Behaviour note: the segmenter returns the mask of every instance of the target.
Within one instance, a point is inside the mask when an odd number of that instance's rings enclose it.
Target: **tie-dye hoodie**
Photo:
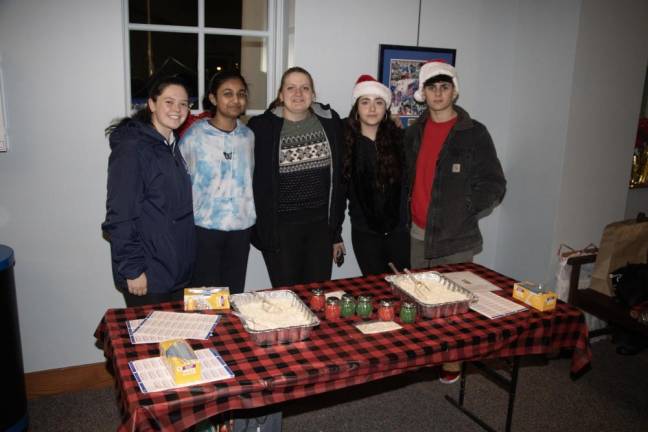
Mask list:
[[[249,128],[238,121],[235,129],[229,133],[218,129],[210,124],[208,118],[195,122],[182,137],[179,147],[186,162],[192,183],[195,224],[203,228],[225,231],[230,231],[246,229],[254,225],[256,218],[252,187],[252,175],[254,167],[254,134]]]

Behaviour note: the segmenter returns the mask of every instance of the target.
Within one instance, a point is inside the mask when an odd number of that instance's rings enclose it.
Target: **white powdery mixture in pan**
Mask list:
[[[238,306],[240,312],[246,319],[249,328],[255,330],[267,330],[297,326],[310,324],[308,318],[293,300],[289,298],[269,298],[265,303],[261,300],[244,303]]]
[[[467,300],[467,296],[460,292],[450,290],[439,281],[429,280],[421,278],[420,281],[425,287],[420,286],[417,290],[415,286],[414,282],[408,279],[403,279],[397,282],[398,287],[405,291],[410,295],[419,301],[426,304],[437,304]]]

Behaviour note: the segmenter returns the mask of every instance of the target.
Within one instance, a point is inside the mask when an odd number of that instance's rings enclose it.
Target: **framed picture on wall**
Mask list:
[[[414,94],[418,87],[418,76],[421,66],[425,63],[432,60],[440,60],[454,66],[456,61],[456,49],[432,48],[380,44],[380,50],[378,79],[392,90],[392,98],[391,113],[400,116],[403,126],[407,128],[425,109],[425,104],[421,104],[415,101]]]

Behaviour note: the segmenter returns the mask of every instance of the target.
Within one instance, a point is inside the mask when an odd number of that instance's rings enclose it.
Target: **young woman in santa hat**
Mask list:
[[[398,268],[409,267],[409,236],[406,226],[406,213],[402,161],[402,146],[403,132],[392,119],[389,112],[392,96],[390,89],[369,75],[361,75],[357,81],[352,94],[353,106],[345,123],[345,150],[343,158],[343,177],[346,188],[345,200],[348,200],[352,231],[352,243],[355,255],[363,275],[384,273],[389,271],[388,263],[393,262]]]

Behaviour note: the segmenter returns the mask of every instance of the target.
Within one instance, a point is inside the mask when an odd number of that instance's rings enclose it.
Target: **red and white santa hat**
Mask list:
[[[425,63],[421,68],[419,74],[418,89],[414,94],[414,99],[421,103],[425,101],[423,90],[425,82],[434,77],[440,75],[446,75],[451,77],[456,94],[460,93],[459,92],[458,77],[455,68],[451,65],[442,60],[433,60]]]
[[[391,105],[392,94],[388,87],[378,81],[370,75],[362,74],[357,80],[352,93],[352,103],[354,104],[359,97],[371,95],[380,97],[384,100],[387,106]]]

